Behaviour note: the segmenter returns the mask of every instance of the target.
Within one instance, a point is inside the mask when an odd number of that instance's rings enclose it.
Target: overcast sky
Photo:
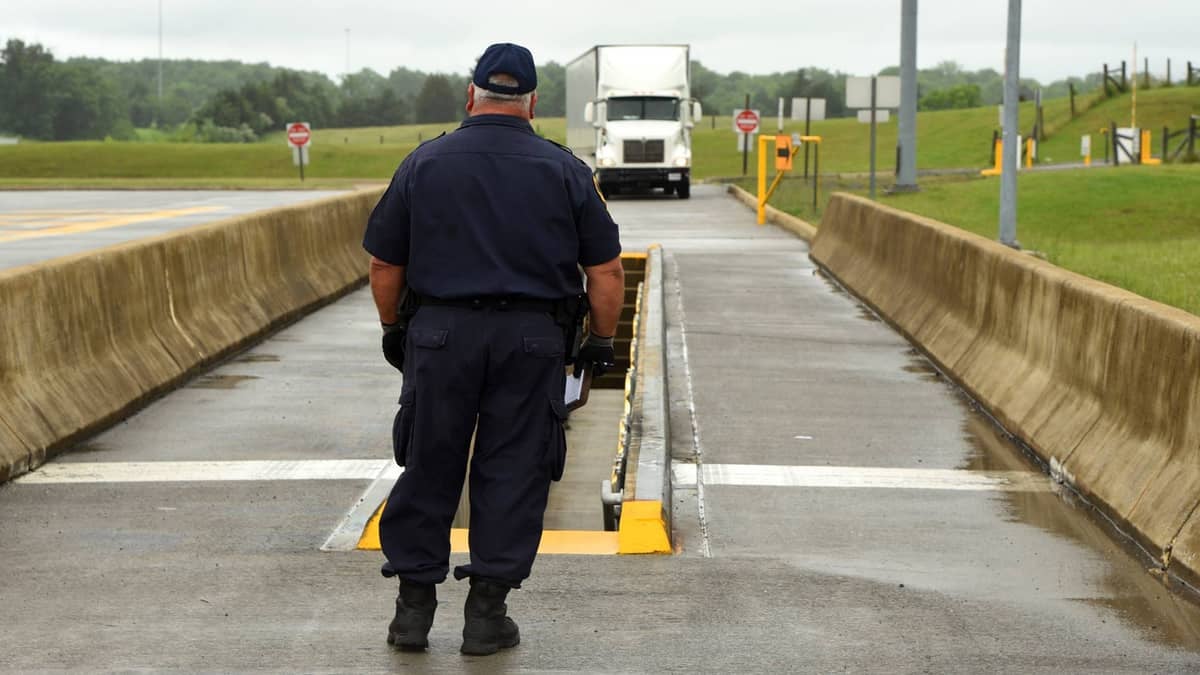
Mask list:
[[[691,43],[693,57],[714,70],[762,73],[812,65],[862,75],[898,63],[900,0],[796,0],[775,2],[612,0],[587,2],[539,0],[500,2],[496,0],[307,2],[300,0],[163,0],[165,58],[234,59],[324,72],[335,78],[346,70],[347,34],[351,69],[371,68],[385,74],[399,65],[427,71],[465,72],[489,42],[515,41],[531,48],[537,61],[569,61],[593,44],[652,42]],[[1022,75],[1048,81],[1099,70],[1102,63],[1131,59],[1135,41],[1157,75],[1171,57],[1176,78],[1188,59],[1200,63],[1200,3],[1195,0],[1144,0],[1134,3],[1105,0],[1025,0]],[[59,58],[86,55],[125,60],[157,57],[157,0],[1,0],[0,39],[15,37],[47,45]],[[920,0],[919,64],[923,67],[954,59],[972,69],[990,67],[1002,72],[1007,0]]]

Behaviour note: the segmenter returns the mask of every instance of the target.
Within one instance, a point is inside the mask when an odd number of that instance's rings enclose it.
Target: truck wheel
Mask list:
[[[680,199],[688,199],[690,196],[690,181],[686,177],[684,180],[676,185],[675,191]]]

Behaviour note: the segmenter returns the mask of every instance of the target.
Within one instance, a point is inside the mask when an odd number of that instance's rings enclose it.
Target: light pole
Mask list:
[[[348,78],[350,74],[350,45],[351,29],[347,27],[345,30],[346,42],[345,51],[346,49],[345,60],[345,77]]]
[[[916,138],[916,120],[918,103],[917,56],[917,30],[918,0],[903,0],[902,5],[901,64],[901,106],[899,110],[898,133],[899,170],[896,182],[892,189],[893,192],[914,192],[919,190],[917,181]]]
[[[1002,243],[1013,248],[1020,248],[1017,238],[1017,176],[1020,153],[1019,142],[1019,85],[1021,14],[1021,0],[1009,0],[1004,98],[1004,117],[999,236]]]
[[[157,92],[159,106],[161,109],[163,93],[163,5],[162,0],[158,0],[158,73]]]

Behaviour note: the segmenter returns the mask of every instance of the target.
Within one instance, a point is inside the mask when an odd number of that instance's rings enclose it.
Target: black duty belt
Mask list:
[[[443,299],[424,296],[419,300],[421,305],[461,308],[480,310],[489,309],[501,311],[513,311],[554,314],[561,301],[528,298],[520,297],[490,296],[470,298]]]

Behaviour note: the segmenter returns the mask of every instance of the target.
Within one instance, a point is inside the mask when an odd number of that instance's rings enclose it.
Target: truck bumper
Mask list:
[[[678,167],[663,167],[661,168],[621,168],[599,169],[596,176],[603,187],[607,188],[625,187],[646,188],[664,188],[690,182],[690,168]]]

